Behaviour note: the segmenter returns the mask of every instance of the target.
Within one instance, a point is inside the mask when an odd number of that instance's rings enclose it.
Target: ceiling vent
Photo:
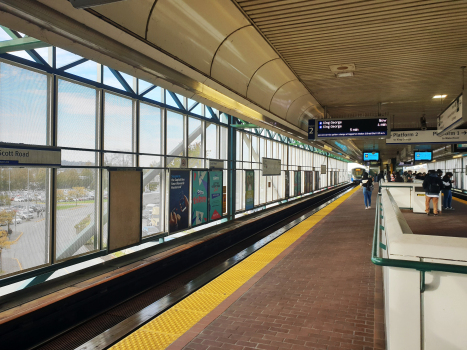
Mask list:
[[[336,77],[349,77],[353,76],[356,69],[354,64],[341,64],[337,65],[331,65],[329,66],[331,71],[335,76]]]

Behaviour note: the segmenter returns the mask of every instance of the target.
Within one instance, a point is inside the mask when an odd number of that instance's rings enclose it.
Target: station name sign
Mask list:
[[[61,166],[61,150],[53,148],[49,149],[33,148],[15,148],[1,147],[0,145],[0,167],[5,166],[21,166],[19,167],[28,166]]]
[[[457,129],[446,132],[441,137],[436,130],[427,130],[423,131],[419,130],[403,131],[392,131],[390,134],[390,138],[386,139],[386,144],[416,144],[455,143],[460,143],[467,142],[467,130],[463,129]]]
[[[389,136],[389,122],[388,118],[363,118],[361,119],[319,119],[315,120],[315,126],[314,130],[315,135],[315,139],[328,139],[351,138],[385,137]]]
[[[438,116],[438,124],[437,131],[438,135],[442,136],[447,132],[463,124],[467,118],[467,113],[466,108],[463,102],[463,95],[461,94]]]

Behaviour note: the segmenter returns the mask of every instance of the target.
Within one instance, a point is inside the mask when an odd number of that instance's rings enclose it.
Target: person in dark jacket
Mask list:
[[[364,201],[365,205],[365,209],[371,209],[371,198],[373,186],[373,182],[371,178],[369,178],[368,173],[364,173],[363,176],[361,184],[362,188],[363,186]]]
[[[442,179],[444,187],[442,191],[443,195],[443,204],[444,210],[454,210],[454,208],[452,208],[452,182],[453,184],[452,178],[453,174],[451,172],[447,172],[445,176]]]
[[[434,216],[438,216],[438,204],[440,192],[444,187],[442,180],[438,176],[436,170],[429,170],[428,174],[425,178],[423,183],[423,187],[425,190],[425,195],[426,199],[425,202],[426,206],[425,211],[427,215],[430,215],[430,201],[433,200],[433,210]]]
[[[380,185],[382,183],[380,182],[384,179],[384,175],[383,171],[380,171],[380,172],[377,177],[377,181]]]
[[[395,178],[395,182],[404,182],[403,178],[402,177],[399,172],[397,172]]]

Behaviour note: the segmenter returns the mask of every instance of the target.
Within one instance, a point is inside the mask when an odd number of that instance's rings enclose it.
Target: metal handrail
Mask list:
[[[467,266],[463,266],[450,264],[445,264],[416,261],[412,261],[397,259],[388,259],[379,257],[378,240],[380,229],[384,229],[381,225],[381,220],[383,213],[381,207],[381,194],[378,194],[376,204],[376,213],[373,240],[371,260],[373,264],[380,266],[384,266],[406,268],[417,270],[423,272],[434,271],[449,272],[454,273],[467,274]],[[422,274],[423,283],[422,292],[424,289],[424,274]]]

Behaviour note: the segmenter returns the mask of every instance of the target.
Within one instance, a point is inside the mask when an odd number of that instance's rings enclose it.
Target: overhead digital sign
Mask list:
[[[367,162],[372,161],[379,161],[379,152],[364,152],[363,155],[363,161]]]
[[[427,151],[419,152],[421,151],[416,151],[415,154],[415,161],[432,161],[432,153],[431,151]]]
[[[374,137],[385,137],[389,136],[389,127],[388,118],[368,118],[364,119],[322,119],[316,120],[316,135],[317,139],[324,138],[351,138]]]

